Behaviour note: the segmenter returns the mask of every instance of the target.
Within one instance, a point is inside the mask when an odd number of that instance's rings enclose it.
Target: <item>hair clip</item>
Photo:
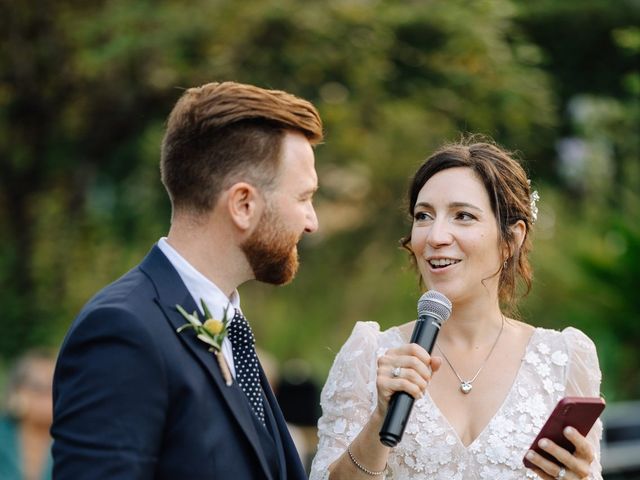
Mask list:
[[[538,210],[537,203],[540,198],[540,196],[537,190],[533,190],[530,195],[530,206],[532,221],[532,225],[533,223],[534,225],[537,220],[538,214]],[[527,181],[529,185],[530,187],[531,185],[531,180],[528,179]]]

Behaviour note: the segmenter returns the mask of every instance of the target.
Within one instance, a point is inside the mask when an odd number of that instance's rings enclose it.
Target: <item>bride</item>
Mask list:
[[[602,479],[599,458],[600,420],[585,438],[573,429],[564,433],[577,449],[572,454],[549,441],[541,447],[562,462],[563,468],[527,450],[558,400],[565,396],[598,396],[601,375],[593,341],[574,327],[559,331],[537,328],[509,316],[504,311],[515,311],[516,283],[520,280],[528,293],[533,278],[528,256],[531,247],[530,231],[537,217],[537,192],[532,192],[524,170],[509,154],[492,143],[474,143],[472,139],[440,148],[417,171],[408,192],[412,229],[402,243],[411,254],[425,286],[445,294],[452,302],[452,315],[443,325],[432,356],[416,344],[408,344],[414,321],[382,332],[376,322],[358,322],[336,358],[322,392],[318,451],[312,465],[311,480],[364,479],[368,478],[407,479]],[[393,450],[380,443],[378,435],[392,394],[399,391],[410,393],[416,400],[402,440]],[[523,464],[525,454],[537,468],[528,470]]]

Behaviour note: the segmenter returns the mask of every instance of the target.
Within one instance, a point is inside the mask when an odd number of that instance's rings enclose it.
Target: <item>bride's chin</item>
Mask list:
[[[445,296],[448,300],[455,304],[457,299],[459,298],[459,294],[451,288],[448,288],[444,285],[439,285],[437,283],[429,285],[427,284],[426,290],[433,290],[438,292]]]
[[[434,290],[439,292],[448,297],[448,293],[452,293],[450,288],[448,288],[444,285],[442,284],[438,284],[438,282],[434,282],[428,283],[430,282],[425,281],[424,276],[422,280],[426,288],[426,290],[424,291]]]

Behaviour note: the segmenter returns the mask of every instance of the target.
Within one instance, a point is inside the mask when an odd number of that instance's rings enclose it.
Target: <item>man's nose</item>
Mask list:
[[[319,225],[317,215],[312,205],[311,205],[308,212],[306,217],[305,232],[312,233],[318,230]]]

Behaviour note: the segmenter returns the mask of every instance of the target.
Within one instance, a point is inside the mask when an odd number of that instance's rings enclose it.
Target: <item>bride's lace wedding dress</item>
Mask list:
[[[416,401],[401,443],[390,452],[386,480],[432,479],[436,480],[509,479],[539,478],[523,466],[522,458],[558,400],[565,396],[598,396],[601,376],[594,344],[586,335],[573,327],[560,331],[536,328],[530,339],[518,373],[510,390],[501,406],[478,437],[468,446],[463,445],[455,431],[428,394]],[[376,405],[376,360],[387,350],[406,343],[397,327],[381,332],[376,322],[359,322],[337,356],[321,395],[322,416],[319,421],[319,446],[311,471],[310,480],[324,480],[328,478],[328,466],[340,456],[366,423]],[[599,419],[588,436],[596,453],[590,478],[601,479],[599,440],[603,429]]]

